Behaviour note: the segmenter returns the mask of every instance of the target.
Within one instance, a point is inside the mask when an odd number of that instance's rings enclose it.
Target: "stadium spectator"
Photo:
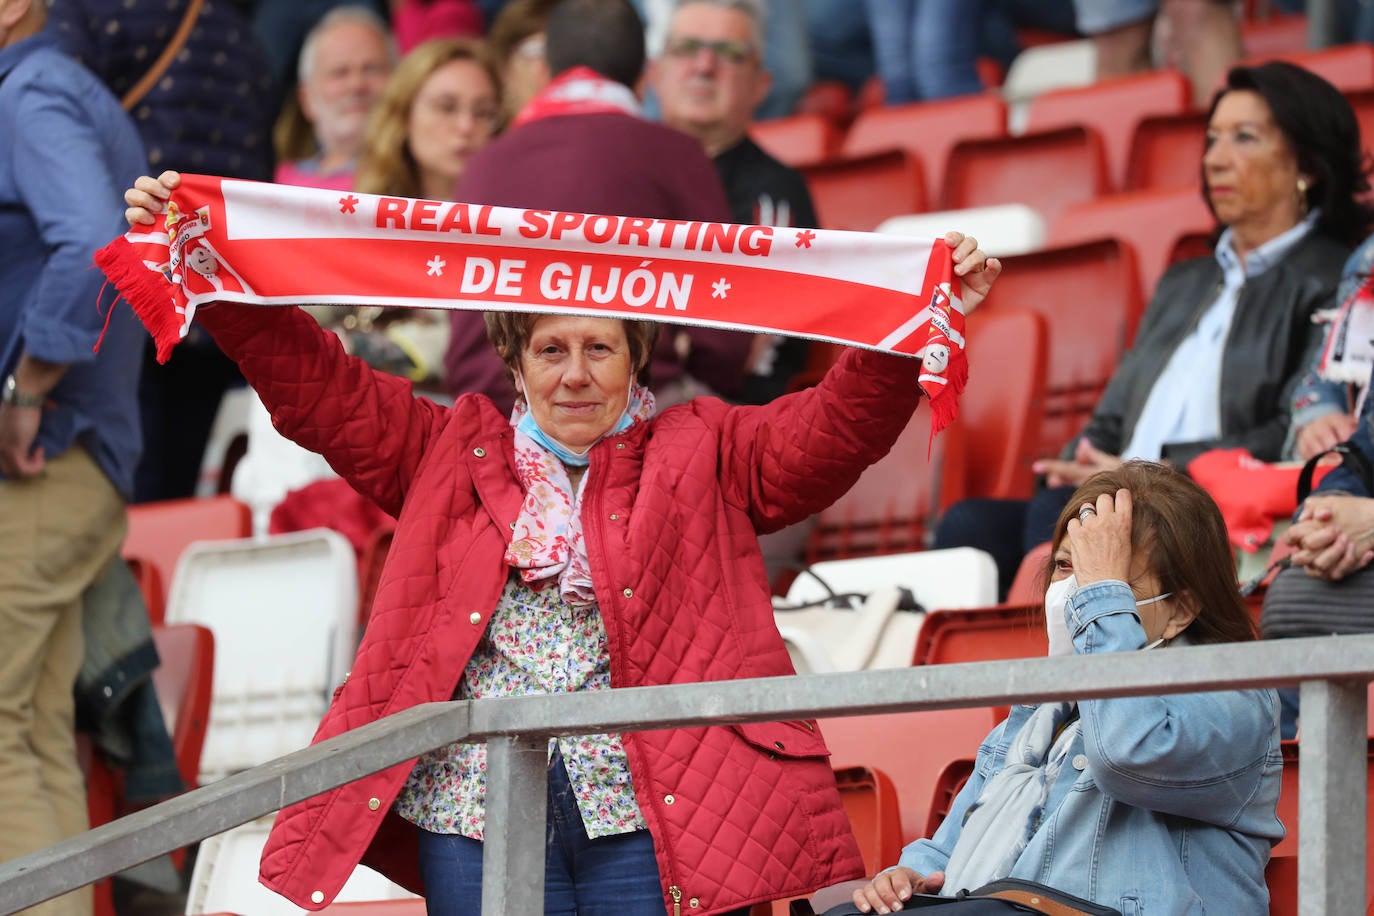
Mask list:
[[[47,6],[42,0],[3,0],[0,4],[0,136],[7,138],[0,153],[0,494],[0,753],[0,862],[34,852],[89,829],[84,784],[75,744],[73,690],[83,658],[83,595],[117,556],[126,531],[125,504],[131,494],[140,444],[136,395],[141,343],[137,322],[127,308],[117,308],[91,264],[94,252],[120,231],[120,184],[146,167],[145,153],[133,123],[100,79],[60,50],[56,35],[42,32]],[[93,906],[89,887],[25,912],[37,916],[89,916]],[[92,352],[108,316],[101,352]]]
[[[819,224],[803,177],[762,150],[746,135],[756,107],[767,91],[771,80],[761,61],[761,31],[763,7],[759,0],[678,0],[662,55],[651,67],[651,82],[658,96],[663,122],[699,139],[716,166],[730,206],[733,223],[815,228]],[[745,403],[764,403],[784,393],[791,378],[805,367],[807,348],[805,341],[772,335],[758,335],[749,359],[749,371],[736,400]]]
[[[387,85],[369,125],[353,189],[363,193],[444,200],[453,200],[453,190],[471,157],[492,138],[500,119],[500,91],[496,70],[480,45],[468,40],[449,38],[422,43],[403,58]],[[336,331],[348,350],[372,366],[410,379],[420,386],[437,394],[444,390],[442,371],[449,335],[448,314],[418,310],[319,306],[308,309],[323,325]]]
[[[1304,461],[1355,435],[1361,405],[1368,397],[1367,380],[1352,377],[1350,371],[1325,373],[1338,377],[1334,380],[1325,378],[1320,370],[1320,360],[1330,344],[1329,337],[1335,326],[1329,323],[1328,338],[1314,354],[1314,361],[1295,390],[1292,402],[1292,424],[1290,432],[1290,447],[1285,451]],[[1349,259],[1343,269],[1338,296],[1342,311],[1335,316],[1343,319],[1346,309],[1360,309],[1366,316],[1374,305],[1374,292],[1369,285],[1374,274],[1374,238],[1366,240]],[[1355,340],[1341,346],[1337,361],[1343,363],[1354,362]],[[1370,327],[1367,317],[1355,327]]]
[[[884,91],[884,101],[889,105],[982,92],[984,87],[977,71],[983,0],[864,0],[876,66]]]
[[[900,910],[913,892],[951,896],[1008,877],[1033,881],[1122,913],[1199,911],[1258,914],[1269,911],[1264,866],[1284,831],[1276,813],[1281,777],[1276,699],[1271,689],[1087,700],[1019,706],[983,741],[971,776],[933,837],[906,846],[899,863],[854,893],[859,912]],[[1157,463],[1130,462],[1089,478],[1073,495],[1056,521],[1044,600],[1051,654],[1091,655],[1254,640],[1255,630],[1235,584],[1226,526],[1214,501],[1188,478]],[[947,911],[957,915],[974,904],[950,900]]]
[[[698,142],[674,130],[642,119],[633,86],[639,82],[644,64],[644,27],[628,0],[562,0],[547,21],[545,55],[554,80],[523,108],[511,128],[473,157],[458,184],[457,199],[470,203],[627,216],[729,222],[730,211],[715,171]],[[753,338],[736,332],[691,328],[663,334],[652,360],[652,373],[660,406],[679,403],[706,391],[735,395],[743,377]],[[480,314],[456,311],[451,316],[451,340],[445,362],[445,381],[454,397],[469,392],[484,392],[504,411],[514,406],[515,392],[500,361],[491,354]]]
[[[333,8],[310,32],[303,43],[298,68],[297,95],[301,114],[313,129],[314,151],[304,159],[278,163],[275,180],[279,183],[343,190],[353,188],[353,172],[365,140],[368,118],[382,93],[395,62],[396,52],[385,22],[368,7],[346,6]]]
[[[355,487],[399,520],[359,655],[316,736],[321,740],[414,704],[460,697],[509,696],[601,689],[623,687],[785,674],[793,671],[774,619],[756,534],[803,518],[835,499],[891,447],[919,402],[917,361],[850,349],[819,386],[763,406],[732,407],[708,397],[654,415],[654,397],[641,382],[659,326],[611,318],[495,313],[485,316],[498,357],[521,396],[510,418],[483,395],[464,395],[450,409],[412,395],[409,384],[350,359],[331,336],[293,308],[258,309],[220,302],[196,315],[237,358],[283,433],[328,458]],[[545,913],[614,912],[622,916],[658,916],[676,909],[744,916],[750,904],[858,876],[862,868],[823,743],[810,723],[780,722],[561,738],[550,742],[549,835],[545,868]],[[430,916],[466,916],[480,912],[485,806],[485,745],[456,744],[283,810],[263,852],[262,880],[300,906],[321,907],[362,859],[411,887],[423,886]],[[947,235],[969,310],[982,300],[1001,268],[969,238]],[[130,222],[150,223],[177,179],[173,173],[144,179],[126,195]],[[550,24],[551,47],[564,11],[585,17],[586,2],[557,10]]]
[[[482,12],[475,0],[390,0],[391,19],[398,46],[402,54],[408,53],[424,41],[440,38],[481,38],[485,30]]]
[[[513,119],[518,113],[550,80],[546,61],[544,28],[549,14],[559,0],[514,0],[503,8],[493,23],[487,40],[488,46],[501,74],[503,105],[507,120]]]
[[[937,529],[938,546],[977,546],[995,556],[1004,592],[1025,552],[1048,539],[1053,521],[1077,484],[1127,458],[1165,460],[1180,468],[1204,450],[1240,446],[1262,461],[1278,460],[1288,431],[1290,397],[1322,332],[1312,321],[1314,311],[1332,307],[1342,264],[1369,229],[1370,210],[1355,197],[1368,190],[1357,121],[1345,97],[1325,80],[1292,64],[1277,62],[1233,69],[1211,108],[1202,163],[1203,192],[1221,231],[1214,256],[1194,259],[1172,267],[1159,283],[1130,350],[1122,358],[1083,433],[1065,447],[1060,460],[1042,460],[1035,465],[1048,484],[1030,502],[976,499],[953,505]]]
[[[126,102],[146,149],[149,168],[157,172],[173,163],[181,168],[231,178],[270,181],[273,174],[272,126],[278,104],[270,66],[250,25],[250,5],[244,0],[203,2],[196,11],[189,0],[125,5],[124,0],[55,0],[47,27],[56,30],[63,47],[96,73],[117,96],[125,98],[158,59],[193,11],[185,41],[163,74],[139,100]],[[217,350],[203,330],[196,329],[165,366],[157,364],[150,345],[146,350],[139,387],[144,452],[135,478],[134,499],[139,502],[189,496],[196,492],[206,442],[224,391],[243,382],[234,365]]]

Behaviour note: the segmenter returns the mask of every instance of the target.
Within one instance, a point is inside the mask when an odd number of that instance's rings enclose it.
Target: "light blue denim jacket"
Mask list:
[[[1179,916],[1208,913],[1236,916],[1269,912],[1264,872],[1271,848],[1285,833],[1276,813],[1281,774],[1277,698],[1271,689],[1080,701],[1082,728],[1067,758],[1070,762],[1052,788],[1042,820],[1011,873],[1120,910],[1124,916]],[[1078,654],[1139,650],[1147,643],[1130,590],[1122,581],[1102,581],[1079,588],[1071,597],[1069,627]],[[973,773],[933,838],[918,841],[905,848],[899,862],[923,875],[943,870],[958,838],[966,812],[987,781],[1004,765],[1008,744],[1036,707],[1020,706],[985,739]]]
[[[1344,383],[1324,380],[1317,373],[1316,365],[1325,346],[1324,339],[1322,348],[1311,354],[1311,364],[1295,388],[1292,396],[1290,430],[1284,449],[1285,457],[1296,457],[1296,436],[1303,426],[1324,415],[1335,413],[1347,413],[1350,409],[1350,387]],[[1336,298],[1337,304],[1342,304],[1359,290],[1374,268],[1374,235],[1353,252],[1343,267]],[[1327,335],[1333,325],[1327,324]]]

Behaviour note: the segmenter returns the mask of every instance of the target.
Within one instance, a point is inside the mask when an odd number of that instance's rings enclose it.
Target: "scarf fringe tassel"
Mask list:
[[[181,338],[180,316],[174,307],[166,279],[159,271],[151,270],[138,255],[129,241],[121,236],[95,253],[95,262],[118,291],[121,297],[128,302],[155,342],[157,363],[166,364],[174,347]]]

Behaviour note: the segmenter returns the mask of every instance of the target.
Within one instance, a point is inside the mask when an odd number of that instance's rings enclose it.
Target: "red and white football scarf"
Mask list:
[[[1371,276],[1337,309],[1319,361],[1318,374],[1325,380],[1363,386],[1368,384],[1374,369],[1374,276]]]
[[[619,112],[638,116],[641,110],[637,97],[629,87],[609,79],[587,67],[574,67],[560,74],[552,80],[521,109],[511,123],[512,128],[540,119],[561,115],[607,113]]]
[[[823,340],[924,359],[919,384],[932,403],[934,432],[952,423],[967,374],[960,288],[944,241],[862,233],[510,209],[184,175],[163,216],[152,225],[136,227],[97,253],[96,261],[153,335],[162,362],[189,329],[197,305],[218,301],[268,306],[320,303],[427,308],[564,313],[660,321]]]

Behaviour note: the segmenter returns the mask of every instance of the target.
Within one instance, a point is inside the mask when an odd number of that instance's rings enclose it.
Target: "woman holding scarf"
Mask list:
[[[398,518],[396,535],[351,677],[341,686],[315,738],[319,741],[418,703],[790,674],[793,670],[775,623],[757,535],[796,522],[832,502],[891,447],[919,402],[920,361],[860,350],[849,351],[819,386],[759,407],[733,407],[702,397],[657,415],[644,376],[658,326],[617,319],[530,314],[488,316],[489,335],[520,396],[509,418],[484,395],[461,395],[450,409],[412,396],[409,382],[369,369],[295,308],[253,309],[221,302],[197,314],[242,369],[284,434],[322,455],[361,493]],[[800,721],[571,737],[551,742],[545,912],[561,914],[728,914],[860,875],[862,865],[815,722]],[[480,912],[485,760],[482,747],[457,744],[282,810],[263,855],[262,881],[300,906],[317,910],[331,901],[360,860],[425,896],[431,915]],[[967,311],[982,301],[1002,267],[969,238],[947,235]],[[180,179],[168,172],[160,180],[144,177],[127,194],[129,223],[150,223]]]

